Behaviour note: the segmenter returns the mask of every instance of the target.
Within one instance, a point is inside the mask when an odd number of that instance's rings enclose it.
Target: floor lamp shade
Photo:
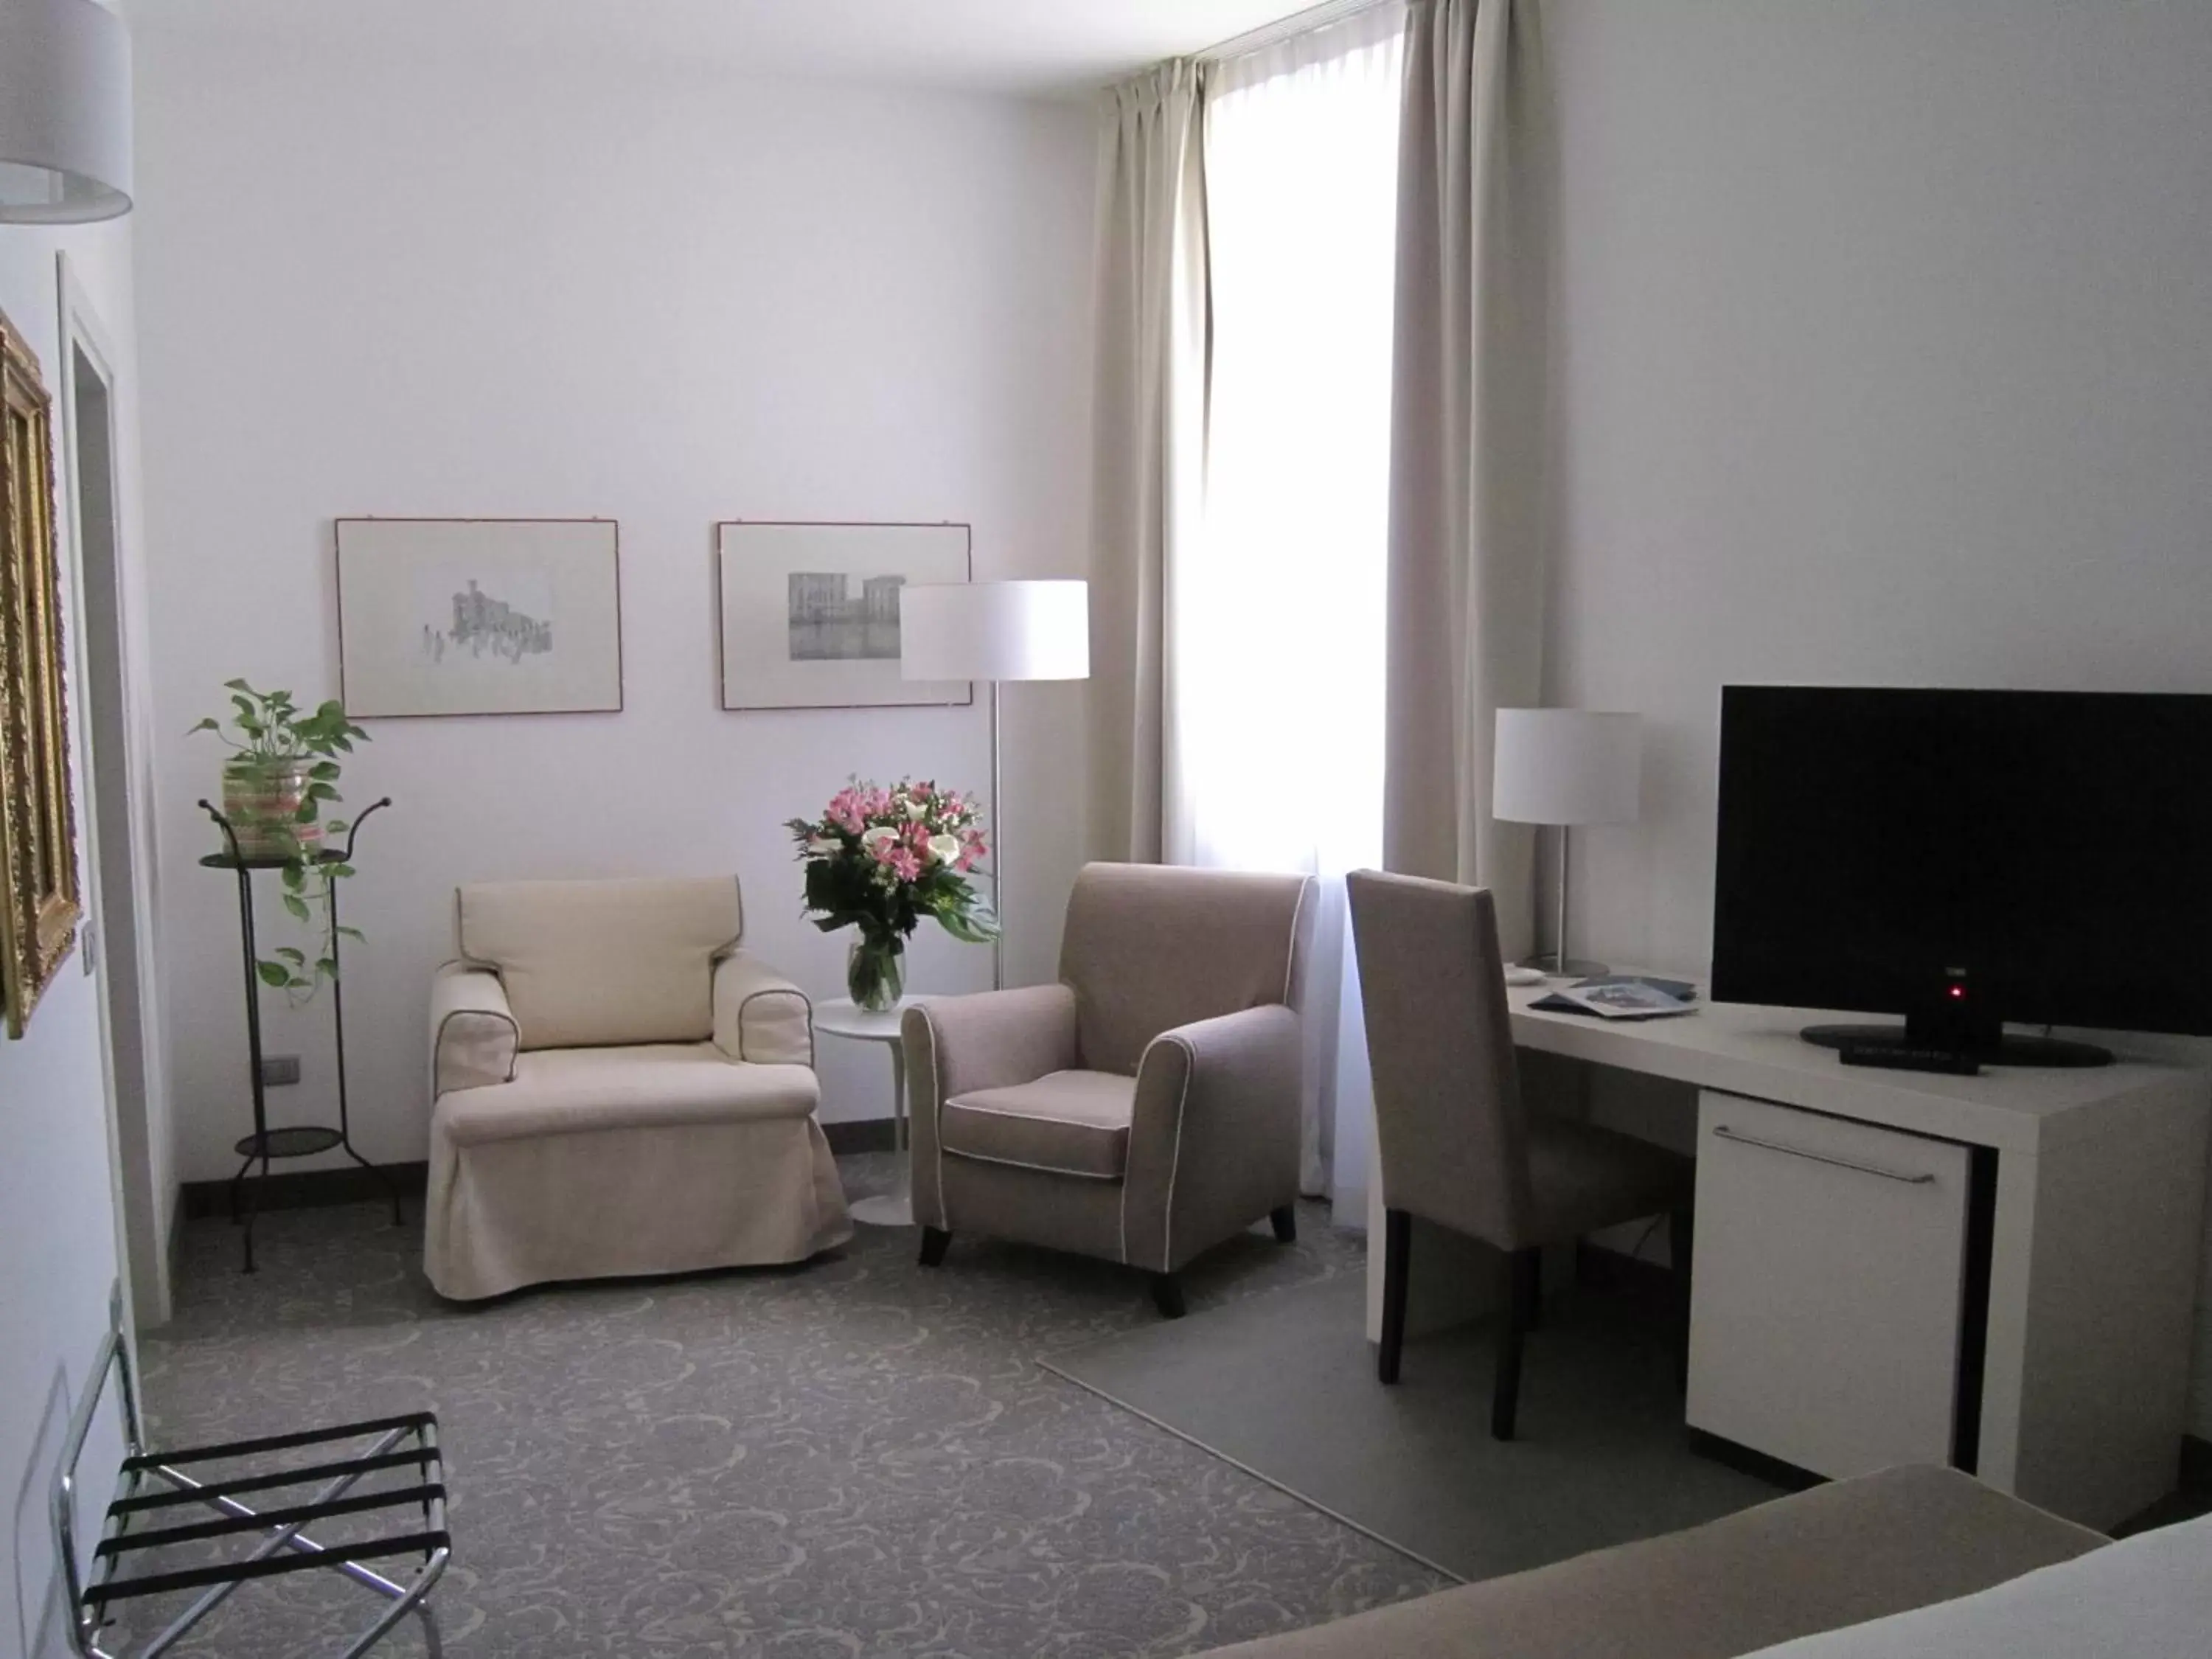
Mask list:
[[[994,986],[1004,985],[1004,855],[1006,839],[1001,762],[1000,689],[1004,681],[1080,680],[1089,677],[1089,625],[1086,582],[1079,580],[1035,580],[956,584],[908,584],[901,589],[902,677],[915,681],[986,681],[989,685],[993,854],[989,860],[994,908],[1000,915],[1002,933],[994,946]]]
[[[133,189],[131,52],[129,31],[118,14],[93,0],[0,0],[0,223],[70,224],[112,218],[130,210]]]
[[[1546,825],[1590,825],[1632,823],[1638,817],[1641,777],[1640,722],[1637,714],[1565,709],[1499,709],[1497,714],[1492,816],[1499,820]]]
[[[1086,582],[1071,579],[949,584],[909,584],[901,590],[902,677],[910,680],[1030,681],[1087,678],[1089,672],[1089,629]]]

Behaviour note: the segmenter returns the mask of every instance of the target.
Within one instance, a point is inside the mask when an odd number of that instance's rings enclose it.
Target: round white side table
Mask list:
[[[911,1196],[907,1089],[900,1024],[902,1010],[923,999],[909,997],[890,1010],[877,1012],[860,1009],[848,998],[814,1004],[813,1025],[817,1034],[886,1045],[891,1059],[894,1112],[894,1148],[900,1160],[892,1192],[860,1200],[849,1206],[849,1213],[857,1222],[884,1226],[908,1226],[914,1220]]]

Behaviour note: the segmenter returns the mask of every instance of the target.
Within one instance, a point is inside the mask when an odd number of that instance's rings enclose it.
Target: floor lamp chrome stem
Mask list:
[[[1000,707],[1001,682],[991,681],[989,724],[991,759],[992,848],[991,860],[992,906],[999,923],[999,931],[993,941],[993,989],[1004,989],[1004,951],[1003,860],[1007,832],[1002,786]]]

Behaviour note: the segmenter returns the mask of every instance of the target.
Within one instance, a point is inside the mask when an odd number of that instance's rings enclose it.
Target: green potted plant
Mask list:
[[[327,700],[311,711],[301,711],[287,690],[258,691],[242,678],[225,682],[234,708],[228,720],[204,718],[189,732],[212,732],[234,751],[222,769],[222,812],[239,855],[250,861],[270,860],[280,870],[285,908],[299,922],[313,923],[320,911],[320,950],[312,963],[301,948],[283,945],[256,963],[262,981],[301,1001],[337,969],[333,940],[338,933],[359,939],[358,930],[336,926],[331,884],[353,873],[352,867],[324,850],[325,839],[347,834],[345,819],[323,817],[325,808],[339,804],[340,758],[369,736],[348,720],[339,702]]]

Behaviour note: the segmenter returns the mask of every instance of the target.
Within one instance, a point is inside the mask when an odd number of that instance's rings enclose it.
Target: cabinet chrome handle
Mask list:
[[[1736,1132],[1725,1124],[1715,1126],[1714,1137],[1908,1184],[1932,1184],[1937,1178],[1933,1173],[1910,1173],[1818,1152]]]

